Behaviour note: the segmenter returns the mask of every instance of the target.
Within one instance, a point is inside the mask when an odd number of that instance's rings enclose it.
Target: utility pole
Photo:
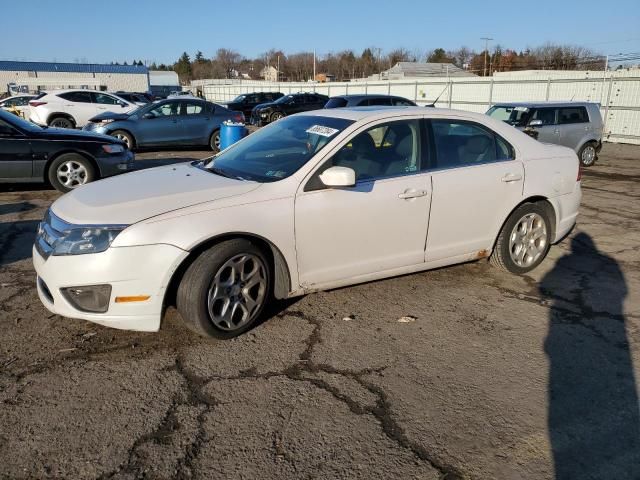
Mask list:
[[[280,75],[280,57],[278,54],[277,59],[277,82],[281,81],[280,80],[279,73]]]
[[[314,48],[313,53],[313,80],[315,83],[316,79],[316,51]]]
[[[488,46],[488,42],[493,40],[493,38],[485,37],[483,37],[480,39],[485,41],[484,58],[484,63],[483,76],[486,76],[487,68],[487,60]]]

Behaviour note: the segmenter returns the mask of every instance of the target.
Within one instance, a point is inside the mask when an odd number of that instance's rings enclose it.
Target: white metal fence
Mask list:
[[[479,112],[484,112],[492,105],[499,102],[562,100],[588,101],[600,103],[605,126],[604,141],[640,144],[640,76],[619,75],[615,73],[591,72],[583,78],[541,78],[537,76],[524,77],[458,78],[436,78],[413,81],[370,81],[323,83],[286,82],[279,83],[256,81],[226,81],[204,82],[191,88],[200,88],[207,99],[216,102],[228,102],[240,94],[261,91],[279,91],[286,94],[304,91],[313,91],[330,96],[349,94],[377,93],[399,95],[413,100],[420,105],[432,104],[437,98],[436,106]]]

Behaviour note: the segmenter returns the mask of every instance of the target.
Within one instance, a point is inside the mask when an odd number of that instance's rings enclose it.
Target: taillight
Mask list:
[[[245,120],[244,114],[241,112],[234,112],[233,117],[233,119],[234,121],[243,123]]]
[[[577,172],[577,177],[576,181],[580,181],[582,176],[582,166],[583,165],[579,164],[578,173]]]
[[[35,107],[47,104],[47,102],[34,101],[30,101],[29,104],[30,106]]]

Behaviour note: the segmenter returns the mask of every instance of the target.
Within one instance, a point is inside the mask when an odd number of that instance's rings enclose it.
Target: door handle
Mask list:
[[[520,174],[509,173],[502,177],[501,181],[506,183],[519,181],[522,180],[522,175]]]
[[[425,190],[419,190],[407,189],[402,193],[398,194],[398,198],[403,199],[410,199],[425,196],[429,193]]]

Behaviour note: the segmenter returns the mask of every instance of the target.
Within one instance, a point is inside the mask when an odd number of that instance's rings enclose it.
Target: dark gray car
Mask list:
[[[487,115],[506,122],[530,134],[541,142],[562,145],[573,149],[578,155],[583,166],[590,166],[595,162],[602,145],[603,120],[600,111],[599,104],[588,102],[512,102],[496,104],[487,111]]]
[[[325,108],[338,108],[364,106],[417,106],[414,102],[403,97],[380,94],[355,94],[353,95],[344,95],[331,97],[324,107]]]
[[[219,151],[220,139],[220,125],[227,120],[238,122],[244,121],[243,113],[231,111],[219,105],[196,98],[165,99],[148,105],[128,113],[107,112],[93,117],[83,130],[114,136],[127,144],[130,149],[148,147],[185,146],[208,146],[215,151]]]

